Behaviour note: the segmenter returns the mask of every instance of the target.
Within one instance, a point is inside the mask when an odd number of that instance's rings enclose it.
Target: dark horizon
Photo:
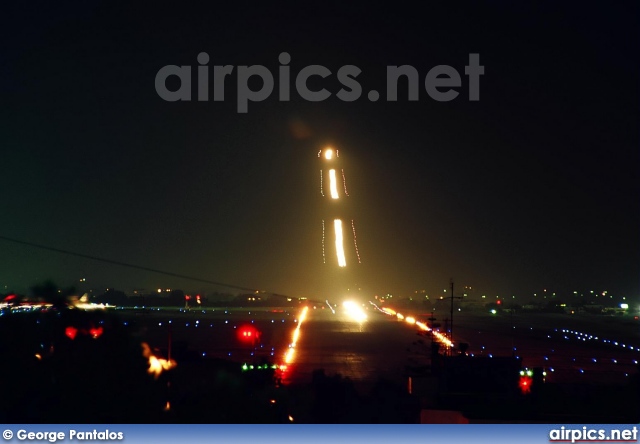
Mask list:
[[[42,6],[37,11],[15,4],[6,33],[0,77],[4,127],[1,131],[3,186],[0,191],[0,236],[124,263],[292,296],[320,297],[329,290],[327,266],[322,264],[321,231],[323,204],[319,193],[317,151],[330,144],[340,150],[349,192],[349,211],[355,221],[362,264],[343,280],[372,295],[390,293],[405,296],[422,289],[437,295],[454,279],[457,288],[473,286],[479,294],[528,296],[535,292],[602,291],[638,300],[640,293],[638,133],[638,5],[566,5],[503,4],[431,7],[416,11],[326,3],[311,11],[182,5],[177,9],[106,3],[78,6]],[[246,114],[236,112],[236,68],[225,87],[225,102],[165,102],[155,93],[154,78],[165,65],[196,65],[201,51],[210,55],[209,65],[264,65],[276,76],[281,52],[290,53],[292,78],[305,66],[316,64],[329,68],[334,76],[308,82],[315,89],[327,88],[335,94],[324,102],[307,102],[293,91],[289,102],[278,101],[278,84],[267,101],[250,103]],[[61,286],[77,285],[84,277],[88,288],[174,288],[219,291],[227,289],[42,250],[0,240],[0,292],[22,291],[49,278]],[[374,88],[385,97],[385,67],[404,64],[416,67],[420,77],[420,100],[408,102],[406,80],[400,80],[398,102],[368,101],[367,92]],[[449,102],[435,102],[424,90],[425,74],[436,65],[451,65],[461,74],[460,96]],[[343,65],[358,65],[363,95],[355,103],[338,100],[335,73]],[[478,53],[485,72],[480,79],[480,101],[469,101],[465,68],[471,53]]]

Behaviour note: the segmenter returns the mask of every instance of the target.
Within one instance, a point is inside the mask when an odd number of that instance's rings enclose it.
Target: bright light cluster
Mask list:
[[[325,152],[325,159],[330,160],[333,158],[333,150],[331,149],[327,149]]]
[[[175,367],[177,364],[175,360],[171,359],[157,358],[159,357],[154,356],[148,344],[144,342],[141,344],[143,351],[143,356],[148,359],[149,365],[147,372],[153,375],[157,379],[163,370],[169,370]]]
[[[351,301],[346,301],[342,304],[347,314],[354,320],[358,322],[362,322],[368,319],[362,308],[358,306],[355,302]]]

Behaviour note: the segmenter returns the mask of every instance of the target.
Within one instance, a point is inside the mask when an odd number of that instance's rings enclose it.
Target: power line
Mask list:
[[[0,235],[0,239],[6,241],[50,251],[102,262],[111,264],[145,271],[194,281],[245,291],[256,292],[260,292],[260,290],[210,280],[166,271],[113,260],[70,251],[25,241],[15,239]],[[286,297],[288,296],[275,293],[268,293],[274,296]]]

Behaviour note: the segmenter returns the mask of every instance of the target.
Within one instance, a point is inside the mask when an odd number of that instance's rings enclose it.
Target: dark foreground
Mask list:
[[[413,367],[406,358],[415,359],[416,333],[371,312],[369,324],[357,326],[338,316],[333,318],[328,311],[310,311],[310,317],[302,327],[294,357],[284,362],[297,322],[298,309],[200,312],[168,312],[144,310],[87,312],[75,309],[62,308],[19,313],[5,313],[0,319],[2,395],[0,399],[0,423],[14,423],[418,423],[423,409],[457,410],[472,422],[541,422],[624,423],[639,422],[638,374],[634,372],[620,384],[548,383],[537,382],[530,394],[519,391],[517,374],[510,370],[521,367],[521,360],[504,359],[505,366],[431,355]],[[143,354],[141,342],[148,343],[155,357],[175,359],[177,366],[158,375],[149,374],[149,357]],[[261,333],[259,342],[248,342],[238,339],[238,330],[248,324]]]

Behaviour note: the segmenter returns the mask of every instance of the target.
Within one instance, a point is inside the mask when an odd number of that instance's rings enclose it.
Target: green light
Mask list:
[[[248,367],[246,363],[244,363],[242,367],[243,372],[244,371],[248,370]]]

